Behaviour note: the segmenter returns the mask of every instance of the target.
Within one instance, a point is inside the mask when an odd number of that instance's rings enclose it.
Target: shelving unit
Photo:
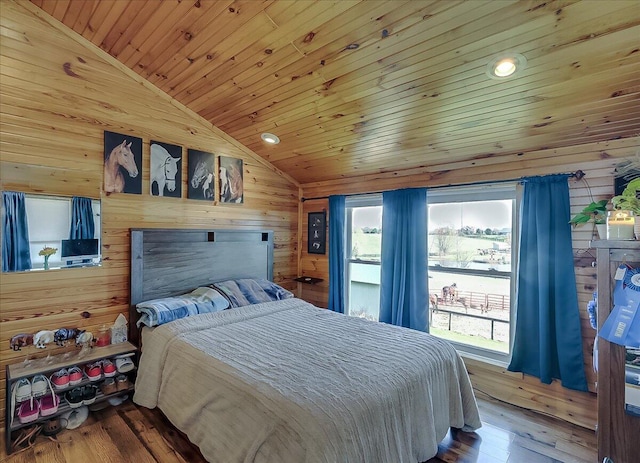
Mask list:
[[[35,422],[22,424],[17,417],[18,406],[15,407],[14,416],[11,416],[11,397],[14,384],[19,380],[25,378],[31,378],[36,375],[42,374],[48,377],[53,373],[63,368],[67,368],[76,365],[81,366],[100,360],[130,354],[135,365],[137,365],[137,348],[129,342],[125,342],[101,347],[95,347],[83,355],[82,351],[52,355],[48,360],[44,358],[31,361],[27,363],[22,362],[6,366],[6,391],[5,434],[6,450],[7,454],[12,454],[12,433],[22,428],[35,425],[52,419],[69,411],[71,408],[64,398],[64,393],[71,389],[89,384],[101,385],[104,377],[97,381],[90,381],[85,375],[81,383],[59,389],[54,387],[54,391],[60,398],[60,404],[56,413],[45,417],[40,416]],[[111,398],[120,396],[129,393],[134,390],[134,380],[136,368],[124,374],[128,376],[130,384],[128,388],[105,396],[98,388],[94,405]]]
[[[309,277],[304,276],[296,278],[295,277],[294,281],[302,283],[312,284],[316,284],[324,281],[323,279],[314,277]]]
[[[615,463],[629,463],[637,460],[640,450],[640,418],[625,414],[625,347],[598,338],[598,373],[597,392],[598,414],[597,434],[598,442],[598,462],[607,457]],[[591,242],[591,246],[597,250],[598,312],[597,317],[599,331],[613,308],[614,275],[619,265],[625,263],[636,266],[640,265],[640,241],[631,241],[600,240]]]

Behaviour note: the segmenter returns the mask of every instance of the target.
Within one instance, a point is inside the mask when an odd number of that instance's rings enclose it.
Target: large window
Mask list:
[[[347,271],[346,289],[347,293],[347,311],[349,315],[362,317],[372,320],[379,320],[380,284],[380,265],[382,226],[382,199],[380,195],[368,195],[357,197],[350,197],[346,199],[347,229],[347,262],[345,267]]]
[[[428,268],[429,320],[431,334],[447,339],[455,344],[457,348],[487,358],[506,361],[509,357],[513,330],[512,324],[516,245],[514,241],[516,226],[516,183],[428,189],[428,261],[424,263]],[[364,195],[346,198],[347,229],[346,262],[346,305],[348,314],[374,320],[379,320],[380,282],[380,265],[383,209],[381,195]]]
[[[511,325],[514,275],[515,267],[515,218],[516,184],[501,184],[428,190],[428,278],[430,306],[430,333],[454,342],[458,348],[486,357],[505,360],[509,356],[513,329]]]

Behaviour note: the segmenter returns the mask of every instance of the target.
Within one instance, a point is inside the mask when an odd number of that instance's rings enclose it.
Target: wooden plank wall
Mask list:
[[[1,331],[0,336],[0,398],[0,415],[4,418],[5,364],[23,360],[25,352],[15,353],[9,350],[9,338],[17,333],[76,326],[95,332],[101,324],[113,322],[119,313],[128,314],[130,266],[129,228],[238,228],[275,230],[274,278],[277,282],[290,289],[295,289],[298,261],[298,186],[287,177],[199,117],[154,88],[82,38],[74,39],[41,12],[41,18],[34,15],[35,7],[2,0],[0,74],[1,82],[0,177],[2,190],[102,198],[102,245],[103,265],[98,268],[57,270],[0,274]],[[152,197],[149,193],[149,139],[155,139],[244,160],[244,205],[224,205],[186,199],[187,162],[183,162],[183,199]],[[104,129],[143,137],[143,195],[105,194],[102,189]],[[80,316],[85,311],[91,315],[88,319]]]
[[[301,185],[304,197],[309,198],[335,194],[358,194],[388,189],[470,183],[475,181],[498,180],[518,178],[524,175],[541,175],[562,172],[572,172],[581,168],[586,174],[584,181],[570,181],[571,213],[577,213],[591,201],[591,194],[595,200],[610,198],[613,193],[613,171],[615,164],[625,157],[632,157],[640,145],[640,137],[581,145],[554,150],[542,150],[498,159],[488,158],[468,163],[455,163],[428,168],[362,177],[358,180],[340,180]],[[540,383],[537,379],[506,371],[506,369],[474,360],[468,360],[467,365],[476,390],[513,404],[555,416],[594,430],[596,419],[595,395],[591,393],[580,393],[564,389],[556,382],[549,386]],[[573,241],[582,330],[585,365],[590,391],[595,392],[596,377],[591,367],[594,331],[590,326],[585,308],[596,287],[596,270],[591,266],[595,259],[595,252],[588,247],[594,231],[590,225],[574,229]],[[321,278],[325,280],[317,285],[299,284],[301,297],[319,306],[326,307],[328,296],[328,255],[307,254],[306,213],[328,209],[328,200],[307,200],[302,205],[303,212],[300,222],[301,275]]]

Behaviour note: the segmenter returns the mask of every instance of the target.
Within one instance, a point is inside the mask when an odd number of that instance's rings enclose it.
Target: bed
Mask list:
[[[153,328],[142,328],[142,352],[133,401],[148,408],[158,407],[172,423],[195,443],[209,462],[239,462],[366,462],[397,463],[426,461],[437,453],[437,446],[451,427],[471,431],[481,426],[473,392],[463,362],[449,343],[424,333],[329,312],[294,297],[181,318]],[[150,299],[175,295],[212,282],[243,278],[272,280],[273,235],[269,232],[166,230],[132,230],[132,305]],[[232,255],[234,264],[215,265]],[[235,251],[244,253],[240,260]]]

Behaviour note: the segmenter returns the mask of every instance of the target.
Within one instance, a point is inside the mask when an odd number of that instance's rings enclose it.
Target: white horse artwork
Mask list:
[[[164,196],[165,186],[168,192],[172,192],[176,190],[176,176],[178,172],[178,163],[182,157],[173,158],[165,148],[157,144],[153,143],[150,147],[150,191],[153,196],[153,184],[156,183],[158,190],[158,196]]]
[[[202,192],[202,199],[213,199],[213,169],[204,161],[198,161],[190,183],[193,190],[194,189],[201,188]]]
[[[202,185],[203,194],[207,199],[212,198],[213,198],[213,173],[209,172],[207,176]]]

